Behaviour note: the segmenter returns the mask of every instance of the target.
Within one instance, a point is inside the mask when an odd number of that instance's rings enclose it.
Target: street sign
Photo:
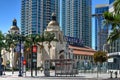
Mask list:
[[[17,44],[16,49],[15,47],[16,52],[18,52],[19,54],[20,50],[20,44]]]
[[[109,58],[108,61],[109,62],[114,62],[114,59],[113,58]]]
[[[17,44],[16,48],[15,49],[16,52],[21,53],[19,52],[23,53],[24,51],[24,44]],[[21,52],[20,50],[21,47]]]
[[[24,60],[24,56],[22,56],[21,58],[22,62]]]

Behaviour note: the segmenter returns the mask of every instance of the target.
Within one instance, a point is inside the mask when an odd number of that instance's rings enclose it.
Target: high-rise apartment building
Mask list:
[[[21,9],[21,33],[25,35],[32,34],[41,34],[43,32],[47,25],[50,20],[51,20],[51,16],[53,12],[55,13],[57,17],[57,20],[59,23],[60,19],[59,21],[60,17],[60,13],[59,15],[60,11],[60,8],[59,3],[60,5],[60,0],[22,0]]]
[[[110,48],[108,52],[110,53],[119,52],[120,52],[120,46],[119,48],[120,42],[120,38],[114,41],[110,44]],[[109,6],[109,12],[114,12],[114,9],[113,4],[114,0],[112,0],[111,4]],[[109,36],[112,31],[110,29],[109,34]],[[109,26],[110,28],[112,27],[110,26]],[[110,0],[109,1],[110,3]]]
[[[91,31],[92,27],[91,26],[91,0],[62,0],[62,23],[61,21],[62,26],[62,30],[65,36],[75,37],[78,38],[82,39],[84,45],[91,47],[92,40],[91,39],[91,33],[92,35]]]
[[[120,57],[119,59],[120,55],[120,38],[118,38],[118,39],[114,41],[109,44],[109,47],[107,51],[108,51],[108,58],[109,56],[108,63],[108,69],[111,70],[119,70],[120,68]],[[114,14],[114,12],[113,2],[116,0],[112,0],[114,1],[110,3],[112,4],[109,5],[109,12],[113,12]],[[112,33],[112,31],[110,28],[109,34],[109,36],[111,31]],[[111,28],[111,24],[109,27]]]
[[[95,10],[95,16],[96,14],[95,19],[95,49],[98,50],[103,50],[103,45],[106,44],[107,39],[108,35],[108,27],[104,25],[103,26],[104,17],[102,15],[106,10],[107,12],[109,8],[109,5],[107,4],[98,4],[100,5],[96,5]],[[100,15],[100,14],[101,14],[101,15]]]

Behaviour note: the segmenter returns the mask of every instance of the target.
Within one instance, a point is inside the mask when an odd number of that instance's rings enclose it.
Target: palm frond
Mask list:
[[[105,12],[103,16],[104,16],[105,19],[104,22],[105,25],[111,25],[113,27],[110,29],[113,29],[117,27],[118,25],[120,28],[119,24],[120,26],[120,15],[111,13],[109,12]]]
[[[120,14],[120,0],[115,0],[113,6],[114,6],[114,10],[116,14]]]
[[[107,42],[109,42],[109,43],[114,41],[119,38],[120,38],[120,29],[114,29],[110,34],[108,37]]]

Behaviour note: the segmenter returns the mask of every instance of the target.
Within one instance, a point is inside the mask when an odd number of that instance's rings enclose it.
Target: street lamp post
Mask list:
[[[20,47],[19,54],[19,75],[17,76],[21,77],[22,76],[21,63],[21,37],[19,37],[19,42],[20,44],[19,49]]]

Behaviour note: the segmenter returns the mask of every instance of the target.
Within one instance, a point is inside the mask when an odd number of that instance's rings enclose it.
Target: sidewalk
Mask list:
[[[83,80],[97,80],[95,79],[102,80],[120,80],[120,74],[118,74],[118,79],[115,79],[115,75],[113,73],[113,79],[110,79],[110,74],[104,73],[105,74],[101,73],[102,74],[98,73],[98,78],[96,73],[80,73],[77,75],[75,76],[77,77],[72,77],[64,75],[65,76],[60,76],[56,77],[53,75],[55,75],[53,71],[51,71],[50,76],[52,77],[46,77],[44,76],[44,72],[41,73],[39,70],[36,77],[35,74],[35,70],[33,73],[33,77],[31,77],[31,73],[32,72],[28,71],[26,73],[26,77],[24,74],[22,78],[24,80],[25,79],[26,80],[26,78],[30,80],[32,80],[34,77],[35,80],[39,79],[43,80],[41,79],[46,80],[50,80],[48,79],[54,80],[58,79],[59,80],[63,79],[68,80],[66,79],[71,80],[69,79],[74,80],[80,80],[78,79]],[[0,79],[1,80],[1,78],[16,78],[16,80],[19,78],[20,78],[22,77],[18,77],[19,72],[18,71],[14,72],[14,74],[11,73],[13,72],[5,72],[6,75],[4,75],[0,76]]]

